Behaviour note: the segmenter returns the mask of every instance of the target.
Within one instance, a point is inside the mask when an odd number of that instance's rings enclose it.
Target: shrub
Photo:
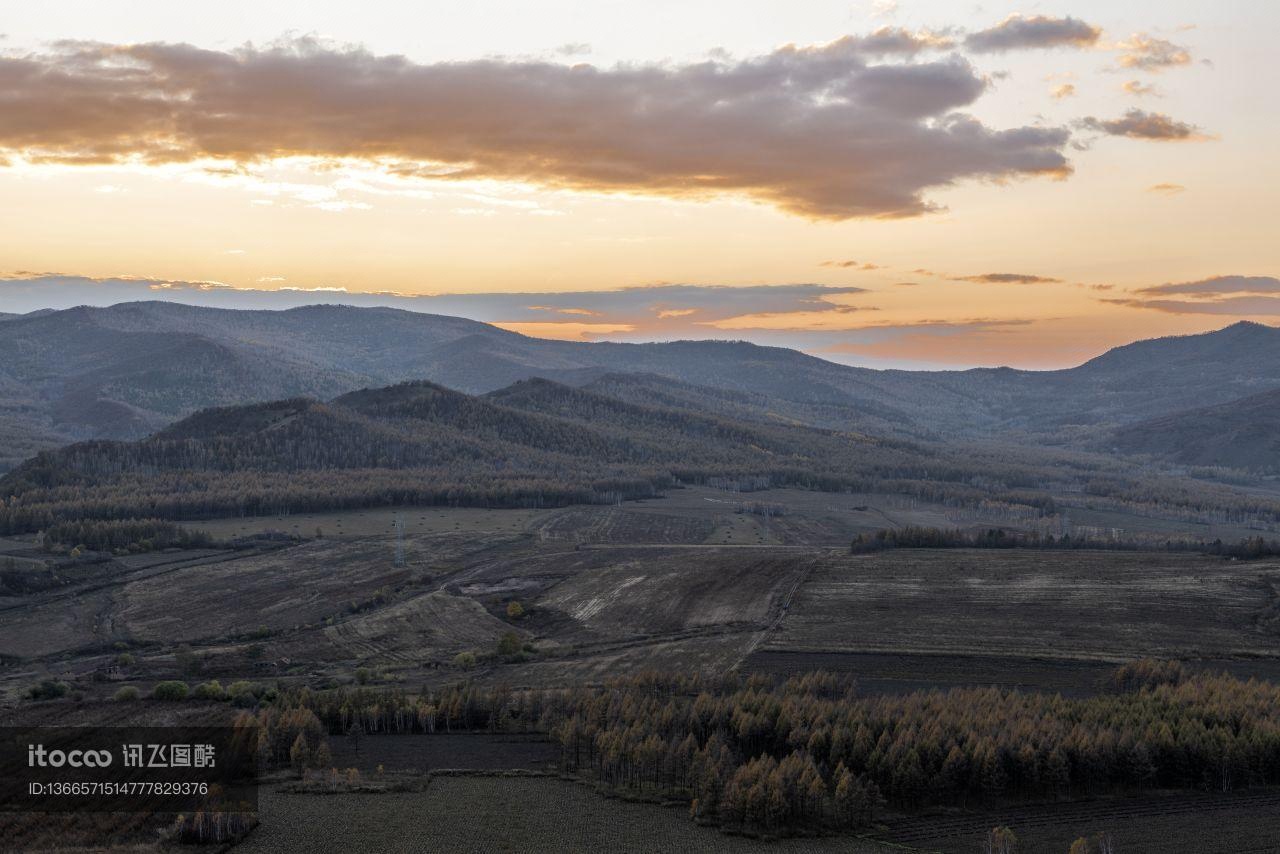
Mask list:
[[[226,699],[227,694],[223,687],[218,680],[210,680],[197,686],[192,693],[193,698],[199,700],[210,700],[221,701]]]
[[[136,663],[136,659],[134,655],[127,652],[119,654],[116,658],[116,664],[121,667],[131,667]]]
[[[510,656],[518,654],[522,648],[522,644],[519,635],[513,631],[508,631],[503,635],[499,641],[497,649],[498,654],[504,656]]]
[[[245,690],[238,693],[229,693],[233,705],[238,708],[243,708],[247,709],[256,707],[259,699],[250,691]]]
[[[476,664],[477,658],[474,652],[466,651],[457,654],[453,659],[453,665],[461,669],[472,669]]]
[[[164,701],[181,701],[186,699],[190,691],[189,687],[186,682],[174,680],[157,683],[154,687],[151,695],[153,699]]]
[[[519,601],[511,601],[506,608],[506,613],[509,619],[517,620],[522,618],[525,614],[525,610]]]
[[[66,683],[54,680],[43,680],[28,691],[31,699],[39,701],[57,699],[66,695],[69,691],[69,687]]]
[[[355,680],[361,685],[368,684],[372,677],[372,672],[367,668],[357,668],[355,672]]]
[[[113,699],[118,702],[135,701],[139,699],[140,693],[137,687],[133,686],[122,686],[113,694]]]

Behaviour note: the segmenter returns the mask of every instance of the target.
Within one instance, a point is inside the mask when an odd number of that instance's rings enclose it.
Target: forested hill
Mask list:
[[[1116,348],[1077,367],[1064,370],[1039,372],[1002,369],[981,369],[942,375],[949,388],[974,394],[986,406],[1002,413],[1002,429],[1020,428],[1045,433],[1064,427],[1112,427],[1205,405],[1223,404],[1267,390],[1280,389],[1280,328],[1244,321],[1213,332],[1140,341]]]
[[[188,519],[408,504],[539,507],[651,497],[682,484],[708,484],[743,492],[769,486],[908,495],[957,507],[1001,507],[1030,516],[1054,512],[1056,491],[1162,512],[1219,512],[1280,516],[1280,504],[1224,487],[1147,476],[1141,469],[1093,455],[1036,450],[1005,445],[915,442],[819,428],[727,415],[724,400],[705,410],[679,399],[688,391],[676,383],[667,406],[639,403],[634,398],[661,392],[662,381],[604,376],[594,384],[642,391],[626,400],[589,388],[533,379],[478,397],[423,381],[354,391],[325,402],[303,398],[204,410],[140,441],[93,440],[42,453],[0,479],[0,533],[33,532],[63,521],[141,518]]]
[[[1280,473],[1280,391],[1269,391],[1225,404],[1188,410],[1137,423],[1117,430],[1111,443],[1125,453],[1147,454],[1163,460],[1190,466],[1215,466],[1249,470],[1271,474]]]
[[[0,345],[0,471],[41,450],[83,438],[139,438],[203,408],[300,397],[328,399],[362,388],[421,379],[478,395],[534,376],[585,387],[642,405],[683,406],[691,402],[728,417],[923,440],[951,437],[1084,443],[1120,425],[1280,388],[1280,329],[1244,322],[1214,333],[1131,343],[1071,370],[879,371],[836,364],[792,350],[726,341],[684,341],[644,344],[570,342],[531,338],[469,320],[384,308],[312,306],[284,311],[239,311],[154,302],[33,313],[4,319]]]
[[[715,483],[749,489],[768,484],[834,489],[903,491],[962,504],[998,500],[1035,504],[1045,499],[1027,488],[1048,476],[1036,461],[1013,462],[1008,454],[952,451],[948,448],[793,425],[764,423],[670,407],[647,406],[543,380],[533,380],[484,396],[471,396],[423,381],[352,392],[326,402],[302,398],[202,411],[140,442],[93,440],[40,454],[0,479],[0,527],[6,532],[36,530],[63,519],[151,516],[178,518],[408,503],[531,506],[618,500],[652,495],[677,483]]]

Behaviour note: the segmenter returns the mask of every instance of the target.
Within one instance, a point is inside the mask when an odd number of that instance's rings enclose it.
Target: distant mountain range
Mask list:
[[[247,311],[194,307],[162,302],[141,302],[5,317],[0,342],[0,467],[10,467],[38,450],[85,438],[140,438],[202,408],[301,397],[328,399],[363,388],[421,379],[471,394],[490,392],[536,376],[575,386],[604,382],[610,397],[648,406],[681,406],[694,402],[708,413],[730,418],[924,440],[998,437],[1043,443],[1092,445],[1117,428],[1200,406],[1215,406],[1280,387],[1280,329],[1244,322],[1212,333],[1131,343],[1070,370],[883,371],[839,365],[790,350],[735,342],[689,341],[649,344],[563,342],[531,338],[474,321],[393,309],[314,306],[283,311]],[[1142,452],[1131,441],[1117,439],[1114,447]]]

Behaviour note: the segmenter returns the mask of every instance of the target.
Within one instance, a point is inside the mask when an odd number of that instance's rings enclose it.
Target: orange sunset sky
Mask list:
[[[403,2],[97,2],[6,3],[0,29],[0,312],[157,298],[250,309],[336,301],[462,315],[540,337],[633,341],[720,337],[789,346],[832,360],[879,367],[1070,366],[1132,339],[1209,330],[1244,318],[1274,323],[1280,312],[1274,39],[1280,30],[1280,6],[1269,2],[826,2]]]

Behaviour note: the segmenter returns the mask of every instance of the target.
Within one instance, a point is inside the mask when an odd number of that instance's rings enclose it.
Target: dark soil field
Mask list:
[[[263,790],[260,800],[262,824],[245,842],[233,849],[238,853],[304,851],[316,854],[347,854],[358,851],[399,852],[439,852],[487,854],[491,852],[616,852],[620,854],[750,852],[841,852],[867,854],[896,851],[901,848],[848,838],[792,839],[768,842],[723,834],[692,823],[684,809],[606,799],[585,786],[548,777],[434,777],[423,793],[312,795]]]
[[[1071,692],[1090,691],[1100,676],[1117,662],[1141,656],[1187,660],[1195,667],[1232,670],[1246,676],[1280,676],[1280,636],[1265,618],[1275,600],[1274,584],[1280,574],[1276,561],[1236,562],[1193,555],[1085,551],[1051,552],[957,550],[905,551],[860,556],[832,555],[818,562],[797,592],[780,624],[749,660],[749,668],[788,672],[822,666],[859,674],[868,689],[882,686],[903,689],[961,684],[995,684]]]
[[[920,816],[889,822],[888,838],[914,848],[951,854],[970,854],[981,851],[983,838],[992,826],[1009,826],[1019,838],[1019,854],[1064,854],[1075,839],[1104,832],[1110,835],[1117,851],[1126,854],[1273,854],[1280,849],[1280,791],[1267,789],[1228,794],[1202,793],[1176,793],[1013,808],[1002,811],[981,811],[967,814]]]
[[[560,757],[560,746],[543,735],[497,734],[463,732],[426,735],[372,735],[353,740],[342,737],[330,738],[334,766],[342,768],[355,767],[367,775],[380,767],[387,773],[426,773],[443,769],[484,771],[514,769],[553,771]]]
[[[806,652],[770,648],[757,650],[742,664],[746,671],[771,674],[792,675],[817,669],[856,675],[859,691],[864,694],[901,693],[934,688],[943,689],[967,685],[988,685],[1014,689],[1051,691],[1069,696],[1091,695],[1114,668],[1113,664],[1068,659],[1014,658],[994,656],[863,652]]]

